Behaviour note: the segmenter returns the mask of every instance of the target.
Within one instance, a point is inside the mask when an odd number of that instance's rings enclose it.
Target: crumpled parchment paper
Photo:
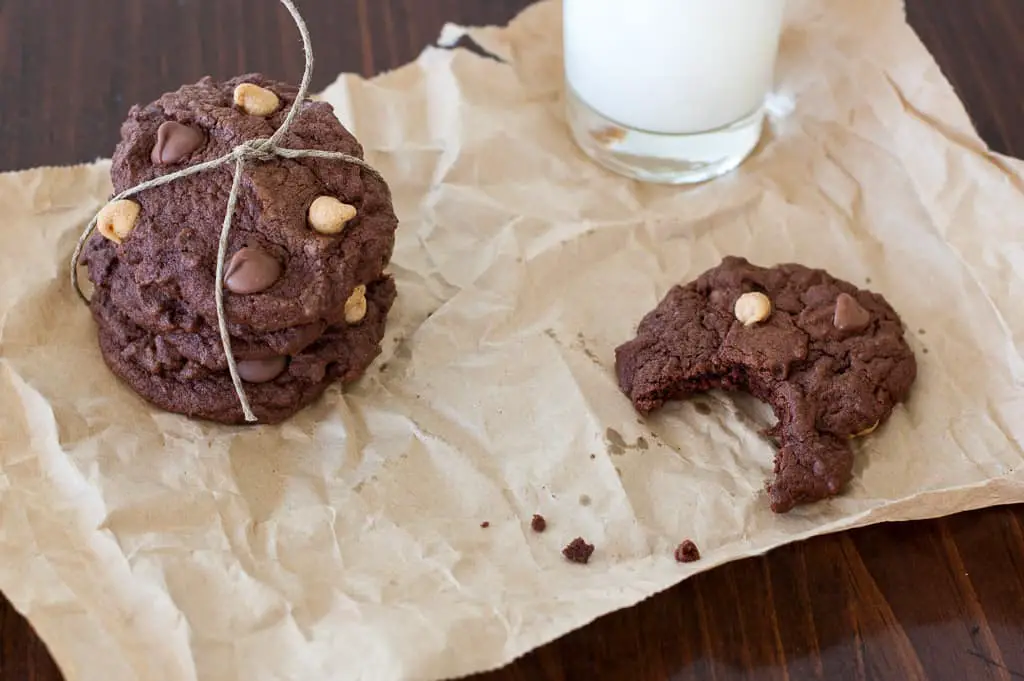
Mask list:
[[[282,427],[229,428],[197,423],[151,409],[115,380],[100,360],[92,320],[68,286],[64,270],[78,232],[109,193],[108,163],[0,175],[0,587],[37,628],[70,681],[329,679],[438,679],[496,667],[609,611],[627,607],[701,570],[810,536],[880,521],[928,517],[1024,499],[1024,360],[1024,238],[1024,164],[987,151],[940,70],[906,23],[900,0],[792,0],[782,45],[768,138],[756,156],[730,177],[689,189],[643,186],[612,175],[586,161],[568,137],[561,109],[560,6],[551,0],[532,7],[508,27],[472,30],[469,35],[504,62],[457,50],[428,48],[415,63],[369,81],[345,74],[324,93],[392,184],[402,225],[393,265],[400,289],[383,356],[349,394],[335,392]],[[921,369],[912,399],[875,435],[860,441],[854,482],[843,497],[776,517],[769,511],[762,487],[771,470],[773,448],[757,434],[771,416],[754,401],[712,393],[707,416],[692,402],[671,405],[647,420],[638,419],[613,379],[613,350],[673,283],[689,279],[731,252],[764,264],[798,260],[883,293],[904,317]],[[588,566],[567,563],[559,549],[579,534],[598,547]],[[695,539],[705,558],[687,566],[673,561],[672,550],[683,538]],[[543,535],[528,529],[534,512],[549,520]]]

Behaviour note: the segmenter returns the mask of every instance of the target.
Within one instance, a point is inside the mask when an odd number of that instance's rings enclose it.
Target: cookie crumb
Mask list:
[[[572,562],[582,564],[587,564],[595,549],[594,545],[588,543],[581,537],[577,537],[565,547],[563,548],[562,553],[565,558]]]
[[[488,528],[490,525],[489,521],[482,521],[480,525],[481,528]]]
[[[538,514],[534,514],[531,521],[531,529],[537,533],[541,533],[545,531],[546,527],[546,519],[542,516]]]
[[[693,541],[687,539],[677,546],[674,555],[676,561],[682,563],[688,563],[700,560],[700,553],[697,547]]]

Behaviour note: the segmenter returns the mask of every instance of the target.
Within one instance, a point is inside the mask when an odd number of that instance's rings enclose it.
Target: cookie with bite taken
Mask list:
[[[825,272],[794,263],[761,268],[739,257],[729,257],[688,284],[674,286],[657,306],[640,322],[636,337],[616,349],[616,367],[620,387],[640,413],[648,414],[667,402],[717,388],[747,392],[772,406],[778,421],[767,433],[778,442],[773,479],[767,486],[772,510],[779,512],[839,494],[852,478],[853,458],[851,439],[871,434],[908,395],[916,377],[916,360],[906,341],[899,316],[881,295],[860,289]]]

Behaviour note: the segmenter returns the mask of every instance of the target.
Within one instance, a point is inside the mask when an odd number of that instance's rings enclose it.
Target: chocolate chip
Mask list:
[[[695,562],[700,559],[700,553],[697,547],[693,541],[687,539],[677,546],[674,555],[676,561],[683,563]]]
[[[263,383],[271,381],[278,377],[285,369],[287,365],[287,357],[279,356],[263,359],[242,360],[237,363],[238,374],[243,381],[250,383]]]
[[[260,248],[247,246],[235,253],[226,268],[224,285],[232,292],[238,294],[252,294],[264,291],[272,286],[280,277],[282,269],[280,263],[272,256]]]
[[[546,519],[542,516],[538,514],[534,514],[531,521],[531,529],[535,532],[540,533],[545,531],[546,527]]]
[[[166,121],[159,126],[157,133],[157,140],[151,152],[151,161],[157,165],[178,163],[205,143],[206,137],[204,133],[196,128],[178,123],[174,121]]]
[[[862,307],[854,297],[846,293],[841,293],[837,296],[834,318],[834,326],[841,331],[860,331],[867,327],[870,321],[870,313]]]

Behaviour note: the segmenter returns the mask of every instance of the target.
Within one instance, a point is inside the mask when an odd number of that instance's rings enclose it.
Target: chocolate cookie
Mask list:
[[[234,352],[252,409],[262,424],[281,422],[317,399],[334,382],[346,384],[358,379],[379,353],[387,316],[396,294],[393,279],[387,278],[369,285],[366,295],[367,311],[359,325],[342,324],[330,327],[302,351],[287,357],[258,351]],[[110,369],[146,400],[165,410],[223,423],[240,424],[245,421],[221,352],[220,359],[212,368],[190,358],[164,336],[153,334],[137,326],[113,304],[104,292],[96,292],[91,307],[99,327],[99,342],[102,354]]]
[[[834,278],[825,272],[791,263],[765,269],[737,257],[728,257],[689,285],[673,287],[657,307],[640,322],[636,338],[616,348],[616,367],[620,386],[639,412],[647,414],[665,402],[715,388],[746,391],[771,405],[779,422],[767,433],[779,442],[774,479],[767,485],[773,512],[781,512],[840,493],[852,476],[851,438],[870,433],[889,416],[895,405],[905,400],[916,377],[916,359],[905,340],[900,319],[883,297]]]
[[[387,315],[395,297],[394,281],[383,272],[393,250],[397,222],[386,185],[372,173],[351,162],[336,159],[267,157],[249,160],[244,168],[228,246],[223,279],[225,317],[238,370],[254,413],[264,423],[281,421],[316,399],[332,381],[355,381],[378,354]],[[99,329],[99,343],[108,367],[141,395],[163,409],[221,422],[239,423],[245,420],[230,377],[218,327],[215,294],[217,252],[235,165],[230,163],[141,192],[130,199],[106,205],[81,257],[95,288],[90,305]],[[208,78],[165,95],[151,105],[131,108],[110,171],[116,193],[156,177],[223,156],[243,142],[271,137],[295,102],[297,88],[252,74],[219,84]],[[363,150],[326,103],[304,101],[279,145],[284,148],[342,152],[361,159]]]
[[[342,320],[344,304],[356,286],[376,279],[391,258],[397,221],[385,186],[361,167],[335,160],[313,158],[279,159],[246,165],[232,228],[227,267],[225,306],[232,334],[242,337],[314,323],[334,324]],[[194,325],[199,318],[212,328],[217,327],[214,291],[217,247],[235,166],[230,164],[145,191],[132,199],[141,207],[130,234],[121,244],[95,236],[84,252],[94,284],[109,287],[116,303],[138,326],[159,334]],[[267,80],[259,75],[246,75],[220,84],[207,78],[161,97],[149,106],[133,106],[121,130],[122,138],[113,155],[111,173],[115,194],[163,174],[220,157],[247,140],[270,137],[282,122],[297,93],[295,87]],[[335,116],[329,103],[306,101],[280,143],[282,147],[342,152],[362,158],[361,146]],[[353,216],[336,232],[321,233],[310,224],[310,208],[322,196],[351,208]],[[235,89],[241,85],[253,85],[272,93],[280,102],[271,115],[252,115],[235,103]]]

